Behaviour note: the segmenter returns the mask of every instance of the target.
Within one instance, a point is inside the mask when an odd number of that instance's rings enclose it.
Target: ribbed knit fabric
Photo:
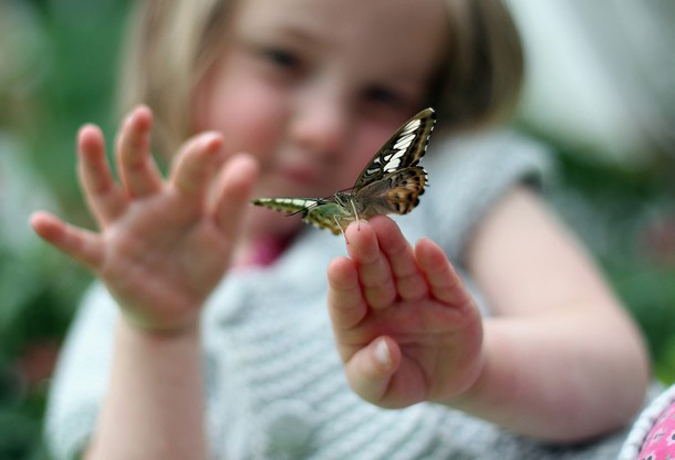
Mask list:
[[[234,270],[212,295],[203,315],[203,340],[207,374],[208,419],[213,458],[238,459],[447,459],[615,459],[624,435],[620,433],[589,445],[567,448],[552,446],[513,435],[493,425],[442,406],[423,403],[401,410],[384,410],[362,401],[349,389],[334,344],[326,306],[326,268],[333,257],[345,254],[344,239],[310,228],[273,264],[266,267]],[[432,140],[433,147],[423,162],[429,173],[430,185],[415,212],[396,219],[411,242],[428,235],[443,246],[451,261],[463,273],[463,251],[477,224],[510,187],[525,181],[539,183],[548,167],[543,149],[510,133],[502,132],[487,136],[448,141]],[[103,288],[96,284],[86,297],[62,355],[52,389],[46,425],[47,438],[57,459],[72,459],[91,435],[108,380],[116,307]],[[473,290],[486,315],[490,312],[477,291]],[[472,280],[465,276],[469,288]]]

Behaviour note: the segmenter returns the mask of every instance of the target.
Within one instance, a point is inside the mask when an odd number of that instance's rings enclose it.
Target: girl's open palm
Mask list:
[[[40,212],[32,216],[32,225],[40,236],[69,256],[89,268],[103,280],[128,317],[145,327],[176,330],[195,323],[202,304],[223,275],[228,265],[243,213],[256,173],[256,165],[251,158],[243,155],[230,158],[222,151],[222,137],[216,133],[203,133],[187,141],[173,161],[170,177],[166,180],[162,178],[150,154],[150,133],[153,116],[147,107],[138,107],[124,120],[116,144],[116,164],[121,183],[116,182],[106,158],[104,138],[100,130],[92,125],[83,126],[78,136],[78,170],[80,182],[90,209],[97,222],[100,232],[96,233],[69,225],[51,214]]]
[[[392,220],[383,216],[377,216],[370,221],[351,224],[346,233],[350,258],[339,258],[333,261],[328,270],[329,288],[329,308],[339,352],[345,364],[347,377],[354,391],[366,400],[383,407],[405,407],[421,401],[447,402],[461,394],[475,382],[482,367],[482,325],[480,315],[473,301],[440,248],[429,239],[421,239],[413,250]]]

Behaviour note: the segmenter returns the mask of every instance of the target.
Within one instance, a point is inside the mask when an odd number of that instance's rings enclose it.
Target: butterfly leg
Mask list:
[[[353,198],[351,201],[350,199],[350,203],[352,207],[355,219],[357,223],[357,230],[360,230],[360,220],[355,205]]]
[[[334,215],[333,218],[336,224],[340,229],[340,230],[344,237],[347,244],[349,244],[349,242],[347,238],[344,230],[340,223],[340,222],[337,216]]]

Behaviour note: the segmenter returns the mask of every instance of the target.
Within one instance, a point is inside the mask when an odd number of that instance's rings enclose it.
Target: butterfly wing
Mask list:
[[[337,221],[343,222],[345,218],[349,219],[350,213],[347,211],[331,197],[319,199],[313,198],[260,198],[252,200],[252,204],[274,210],[291,214],[300,213],[302,220],[321,229],[328,229],[334,234],[338,234],[342,231]]]
[[[360,189],[369,184],[383,179],[386,174],[402,169],[415,166],[426,152],[426,147],[436,121],[436,116],[432,107],[421,111],[402,126],[395,133],[382,147],[364,169],[355,184],[353,189],[355,194]]]
[[[424,192],[424,188],[427,182],[426,170],[419,166],[405,168],[388,173],[381,179],[368,184],[355,193],[355,199],[363,205],[361,215],[365,220],[377,214],[387,214],[391,213],[406,214],[416,207],[419,203],[419,198]]]
[[[287,213],[295,213],[302,212],[310,208],[318,205],[325,200],[312,198],[259,198],[251,200],[252,204],[274,210]]]

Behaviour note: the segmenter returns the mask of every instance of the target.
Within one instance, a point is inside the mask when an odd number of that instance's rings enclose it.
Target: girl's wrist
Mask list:
[[[147,335],[149,337],[155,337],[159,339],[167,339],[183,337],[199,337],[199,316],[197,315],[194,319],[183,323],[169,324],[160,324],[149,320],[140,316],[127,311],[122,310],[121,321],[125,328],[137,334]]]

